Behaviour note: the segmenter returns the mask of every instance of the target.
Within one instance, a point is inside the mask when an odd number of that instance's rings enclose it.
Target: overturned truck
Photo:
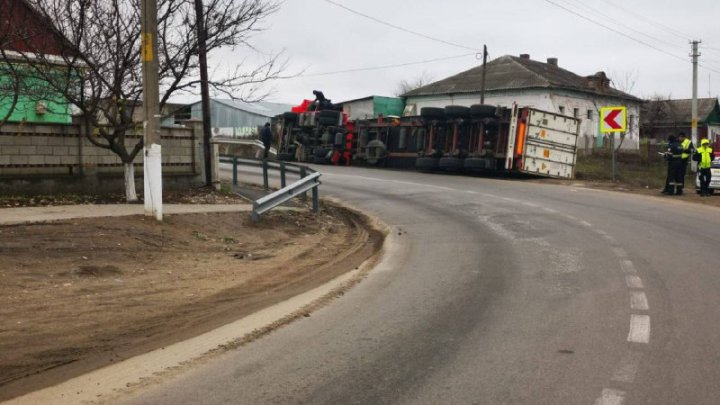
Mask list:
[[[279,158],[317,163],[358,164],[397,168],[413,168],[424,171],[480,172],[485,171],[522,173],[547,177],[573,178],[576,159],[576,147],[580,126],[580,119],[526,107],[504,108],[487,105],[449,106],[443,108],[424,107],[418,116],[389,117],[350,121],[338,110],[317,110],[283,114],[277,117]]]

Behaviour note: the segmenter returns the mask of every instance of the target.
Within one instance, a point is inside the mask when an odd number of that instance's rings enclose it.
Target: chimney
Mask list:
[[[603,91],[609,89],[610,80],[607,77],[605,73],[601,71],[596,73],[596,74],[591,76],[587,76],[586,78],[588,82],[588,86],[592,89],[598,91]]]
[[[550,65],[557,67],[558,65],[558,58],[553,57],[551,58],[547,58],[547,64]]]
[[[525,59],[529,60],[530,59],[530,55],[528,54],[521,54],[519,55],[521,59]]]

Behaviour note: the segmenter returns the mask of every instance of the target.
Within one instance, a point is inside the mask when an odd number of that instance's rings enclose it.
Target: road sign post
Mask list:
[[[614,107],[602,107],[600,110],[600,131],[604,134],[608,134],[611,138],[612,170],[612,181],[616,182],[616,168],[615,133],[621,133],[626,131],[627,127],[627,111],[625,106],[616,106]]]

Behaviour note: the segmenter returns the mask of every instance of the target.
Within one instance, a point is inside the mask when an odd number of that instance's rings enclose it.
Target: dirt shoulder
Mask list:
[[[625,183],[597,180],[569,180],[547,179],[534,179],[530,181],[547,184],[555,184],[575,187],[579,187],[620,192],[645,195],[661,199],[694,203],[710,206],[720,207],[720,193],[717,192],[713,195],[709,197],[701,197],[696,193],[694,185],[688,180],[686,183],[686,189],[684,194],[679,196],[670,196],[662,194],[660,189]]]
[[[359,213],[326,204],[319,216],[303,211],[280,211],[267,214],[259,224],[252,224],[248,212],[168,215],[162,223],[140,216],[83,219],[37,224],[0,226],[0,400],[53,384],[84,372],[197,335],[321,285],[358,266],[379,251],[384,236]]]

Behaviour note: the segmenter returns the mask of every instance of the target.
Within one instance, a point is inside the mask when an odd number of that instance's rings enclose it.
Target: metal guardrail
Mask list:
[[[261,214],[289,200],[294,197],[300,197],[302,201],[307,201],[307,192],[312,191],[312,210],[315,214],[319,212],[319,186],[321,183],[319,180],[321,174],[305,166],[292,164],[281,161],[277,161],[248,159],[233,157],[220,157],[220,162],[225,163],[231,163],[233,167],[232,171],[233,175],[233,185],[238,186],[238,166],[242,166],[258,167],[262,168],[263,182],[263,186],[267,191],[269,188],[269,169],[277,169],[280,173],[281,189],[276,191],[253,202],[253,209],[252,218],[254,222],[258,221]],[[292,173],[300,176],[299,180],[287,186],[286,173]]]

